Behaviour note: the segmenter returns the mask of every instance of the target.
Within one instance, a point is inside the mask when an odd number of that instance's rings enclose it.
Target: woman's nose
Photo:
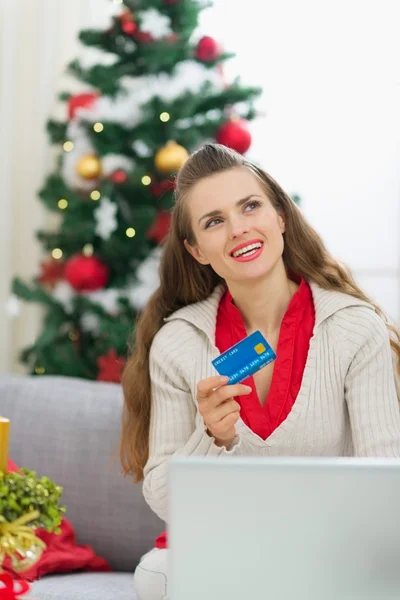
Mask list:
[[[230,220],[230,238],[233,239],[240,237],[249,231],[249,227],[248,223],[246,223],[245,219],[238,217],[235,218]]]

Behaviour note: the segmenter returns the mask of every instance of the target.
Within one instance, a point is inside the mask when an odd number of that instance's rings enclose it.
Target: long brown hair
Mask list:
[[[339,291],[371,303],[386,322],[382,312],[357,285],[348,270],[330,255],[320,237],[307,221],[298,207],[271,176],[236,152],[217,144],[206,144],[191,155],[179,172],[176,179],[175,199],[170,230],[164,245],[160,266],[160,286],[151,297],[136,324],[130,355],[123,373],[122,383],[124,395],[124,404],[120,456],[123,474],[133,475],[136,481],[143,480],[143,470],[148,458],[151,397],[149,367],[149,355],[152,341],[163,324],[163,319],[182,307],[205,299],[211,294],[217,284],[225,282],[209,267],[199,264],[184,247],[185,238],[192,246],[195,241],[185,200],[192,186],[205,177],[231,169],[240,167],[248,169],[257,177],[275,208],[285,219],[284,249],[283,258],[287,271],[297,274],[327,290]],[[390,342],[399,357],[399,373],[400,369],[400,334],[388,324],[395,336]]]

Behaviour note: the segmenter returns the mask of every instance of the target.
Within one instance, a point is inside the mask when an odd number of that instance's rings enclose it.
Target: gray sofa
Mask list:
[[[154,540],[165,527],[144,502],[140,486],[120,474],[120,467],[117,454],[122,403],[122,394],[120,385],[51,376],[34,377],[24,376],[0,375],[0,415],[11,419],[11,429],[9,455],[16,463],[48,476],[64,487],[63,500],[67,508],[66,516],[74,526],[78,543],[90,545],[97,553],[108,561],[113,569],[112,573],[78,573],[46,576],[33,584],[31,595],[39,600],[136,600],[132,575],[140,556],[153,546]]]

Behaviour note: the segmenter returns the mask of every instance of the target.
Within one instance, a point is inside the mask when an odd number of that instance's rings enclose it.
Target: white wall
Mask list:
[[[216,0],[214,8],[203,15],[202,30],[222,40],[226,48],[237,53],[237,58],[225,69],[229,75],[240,72],[246,82],[262,85],[265,93],[259,107],[266,115],[252,127],[254,141],[250,153],[291,193],[297,192],[303,197],[303,209],[308,219],[323,237],[332,252],[351,267],[359,283],[395,319],[400,322],[400,205],[399,191],[400,171],[400,38],[397,25],[400,15],[400,3],[396,0],[336,0],[330,3],[319,0],[267,0],[262,3],[262,18],[258,0],[247,0],[245,9],[248,18],[244,19],[243,9],[226,11],[226,0]]]

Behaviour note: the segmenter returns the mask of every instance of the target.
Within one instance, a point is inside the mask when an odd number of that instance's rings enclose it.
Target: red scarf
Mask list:
[[[263,407],[258,397],[253,376],[242,382],[252,388],[251,394],[234,399],[241,405],[241,418],[249,428],[263,439],[267,439],[272,433],[288,416],[299,392],[309,349],[309,344],[315,324],[315,314],[310,287],[302,278],[299,287],[290,302],[281,324],[272,380],[267,399],[263,399]],[[216,326],[216,345],[221,353],[244,338],[247,334],[240,311],[234,306],[231,294],[227,291],[221,301],[219,307]]]

